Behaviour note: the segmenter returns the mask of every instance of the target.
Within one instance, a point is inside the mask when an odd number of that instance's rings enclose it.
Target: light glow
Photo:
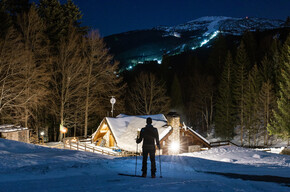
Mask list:
[[[77,142],[77,138],[75,136],[72,140],[71,138],[71,142]]]
[[[219,32],[218,30],[214,32],[208,39],[204,39],[200,44],[199,46],[192,47],[191,49],[193,50],[197,48],[201,47],[206,44],[211,40],[217,36],[220,32],[220,30]]]
[[[169,147],[172,152],[179,152],[180,146],[181,145],[177,142],[173,142],[169,145],[171,146]]]
[[[64,134],[67,133],[68,129],[61,124],[60,125],[60,132]]]

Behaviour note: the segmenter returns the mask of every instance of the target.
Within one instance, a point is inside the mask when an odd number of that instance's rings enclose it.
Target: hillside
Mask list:
[[[157,191],[163,192],[174,191],[213,191],[277,191],[284,192],[289,191],[289,186],[290,156],[271,154],[270,153],[235,147],[226,147],[214,148],[210,150],[197,153],[184,154],[179,156],[161,156],[163,178],[159,178],[160,174],[160,166],[158,157],[156,158],[158,171],[157,169],[157,179],[119,176],[118,173],[135,174],[135,157],[120,158],[116,158],[85,152],[47,148],[8,140],[0,139],[0,191],[24,191],[100,191],[105,192],[126,191],[130,192]],[[137,164],[137,174],[141,174],[141,157],[138,157]]]
[[[145,30],[131,31],[124,33],[109,36],[105,37],[105,41],[110,49],[110,52],[114,55],[116,59],[120,61],[122,70],[126,69],[129,70],[136,65],[141,64],[147,61],[155,61],[160,64],[164,55],[174,55],[193,50],[202,47],[207,47],[211,46],[211,40],[215,38],[218,34],[222,34],[224,36],[229,36],[240,37],[245,31],[249,31],[253,32],[258,31],[263,31],[284,28],[284,21],[258,18],[237,18],[216,16],[218,17],[203,17],[180,25],[168,27],[166,26],[158,26],[154,28]]]

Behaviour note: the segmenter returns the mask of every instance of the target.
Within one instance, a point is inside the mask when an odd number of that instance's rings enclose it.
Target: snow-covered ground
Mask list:
[[[189,153],[176,156],[161,156],[162,166],[162,174],[163,178],[160,178],[159,161],[158,156],[156,157],[157,163],[157,178],[153,179],[149,177],[145,178],[128,177],[117,175],[120,173],[135,174],[136,157],[119,158],[84,152],[43,147],[19,142],[0,139],[0,191],[67,191],[92,191],[96,192],[103,191],[124,191],[128,192],[159,191],[163,192],[174,191],[227,191],[269,191],[282,192],[290,191],[290,156],[267,153],[267,152],[228,146],[216,148],[196,153]],[[137,158],[137,173],[141,174],[141,157]]]

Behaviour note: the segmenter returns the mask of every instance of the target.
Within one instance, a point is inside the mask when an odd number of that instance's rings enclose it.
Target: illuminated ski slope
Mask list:
[[[161,58],[165,55],[175,55],[202,47],[208,47],[212,41],[218,34],[240,36],[246,31],[254,31],[258,30],[261,31],[278,28],[282,27],[284,22],[280,20],[276,20],[256,18],[251,18],[247,17],[243,18],[237,18],[218,16],[213,16],[209,17],[202,17],[186,23],[174,26],[166,27],[168,26],[159,26],[152,29],[146,30],[135,31],[119,34],[110,37],[111,39],[107,46],[113,45],[112,52],[121,63],[124,64],[123,70],[132,70],[136,65],[143,64],[150,61],[155,61],[159,64],[163,63]]]

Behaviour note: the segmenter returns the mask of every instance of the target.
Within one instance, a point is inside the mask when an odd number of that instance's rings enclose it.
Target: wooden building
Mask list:
[[[132,152],[136,152],[136,138],[140,129],[146,126],[146,118],[151,117],[153,121],[152,125],[158,129],[160,139],[166,136],[171,129],[171,127],[167,125],[167,120],[163,114],[152,115],[136,116],[131,116],[120,114],[115,118],[109,117],[105,117],[102,121],[97,129],[92,136],[92,142],[99,146],[112,148],[116,148],[125,151]],[[138,152],[141,152],[141,148],[140,146]]]
[[[1,138],[23,142],[30,143],[29,136],[29,130],[28,128],[12,125],[0,125],[0,134]]]
[[[180,118],[178,114],[174,113],[168,113],[167,118],[162,114],[153,115],[135,116],[130,116],[122,114],[119,115],[115,118],[108,117],[104,118],[95,132],[92,136],[92,142],[99,146],[117,149],[124,151],[132,152],[136,152],[137,147],[135,140],[141,128],[145,127],[147,118],[150,117],[153,119],[152,125],[158,129],[160,142],[161,146],[161,154],[175,154],[187,152],[191,152],[198,151],[204,147],[210,148],[210,144],[207,140],[197,133],[192,129],[180,123]],[[138,152],[141,152],[143,147],[139,146]]]

